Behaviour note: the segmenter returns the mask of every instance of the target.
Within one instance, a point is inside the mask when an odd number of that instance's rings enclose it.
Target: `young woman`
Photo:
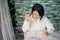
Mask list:
[[[44,9],[42,5],[36,3],[32,8],[32,10],[31,14],[26,14],[24,22],[22,29],[24,33],[24,40],[58,40],[58,39],[50,35],[51,34],[52,34],[55,29],[53,25],[48,18],[44,16]]]

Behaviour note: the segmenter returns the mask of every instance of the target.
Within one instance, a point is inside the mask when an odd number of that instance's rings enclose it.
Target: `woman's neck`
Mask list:
[[[40,18],[33,18],[36,23]]]

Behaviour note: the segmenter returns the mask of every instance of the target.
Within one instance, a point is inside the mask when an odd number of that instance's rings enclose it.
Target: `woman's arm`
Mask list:
[[[29,29],[30,22],[29,22],[25,20],[23,24],[22,29],[23,32],[27,32]]]
[[[29,30],[30,22],[30,14],[26,14],[24,23],[23,24],[22,28],[23,32],[27,32]]]
[[[48,33],[53,33],[53,32],[55,29],[53,25],[47,17],[45,19],[47,30]]]
[[[45,22],[45,25],[47,29],[47,31],[46,32],[42,32],[41,35],[43,37],[47,37],[48,35],[48,33],[53,33],[53,32],[55,29],[53,25],[47,17],[44,18]]]

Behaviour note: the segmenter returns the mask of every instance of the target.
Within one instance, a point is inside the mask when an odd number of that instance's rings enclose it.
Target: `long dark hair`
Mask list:
[[[39,15],[41,18],[41,20],[44,15],[44,9],[42,5],[37,3],[33,5],[35,6],[32,7],[32,9],[31,13],[33,13],[33,11],[37,11],[39,14]]]

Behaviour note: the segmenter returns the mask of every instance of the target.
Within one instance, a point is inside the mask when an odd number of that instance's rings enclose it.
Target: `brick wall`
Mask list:
[[[60,30],[60,17],[59,19],[60,15],[60,0],[14,0],[15,6],[16,11],[15,12],[16,18],[14,19],[18,21],[18,23],[16,25],[18,26],[16,28],[21,30],[22,25],[24,20],[24,15],[25,17],[26,13],[29,13],[27,12],[31,13],[31,9],[34,4],[37,3],[42,4],[44,6],[45,12],[45,16],[48,17],[53,24],[57,31]],[[19,33],[21,32],[18,33],[17,31],[16,38],[17,36],[17,40],[19,39],[20,40],[20,39],[23,40],[23,33]],[[9,1],[12,2],[13,5],[13,3],[12,0]],[[13,10],[12,9],[12,11],[13,11]]]
[[[18,27],[21,27],[23,23],[25,14],[29,12],[30,14],[31,10],[31,9],[33,5],[33,4],[38,3],[43,5],[45,10],[45,16],[48,17],[53,24],[56,29],[59,30],[60,30],[60,0],[13,0],[15,1],[15,5],[16,11],[15,12],[16,16],[16,20],[19,22],[16,24]]]

